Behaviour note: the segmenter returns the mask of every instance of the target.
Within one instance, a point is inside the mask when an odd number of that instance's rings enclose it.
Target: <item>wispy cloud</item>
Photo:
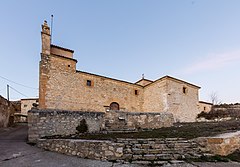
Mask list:
[[[193,63],[184,69],[183,69],[181,73],[186,74],[191,74],[201,72],[214,70],[225,67],[237,62],[238,60],[240,63],[240,50],[232,52],[217,54],[210,54],[207,56],[206,56],[194,63]]]

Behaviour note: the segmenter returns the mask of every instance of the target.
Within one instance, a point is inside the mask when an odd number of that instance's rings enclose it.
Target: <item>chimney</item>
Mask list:
[[[49,55],[50,55],[50,51],[51,39],[50,29],[48,25],[46,20],[45,20],[43,25],[42,26],[41,38],[42,40],[42,54]]]

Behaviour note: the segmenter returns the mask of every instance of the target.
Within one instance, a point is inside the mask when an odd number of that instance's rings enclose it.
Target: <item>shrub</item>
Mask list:
[[[76,127],[76,129],[78,132],[79,133],[84,133],[88,132],[88,126],[85,119],[83,119],[79,122],[81,123]]]
[[[235,110],[234,109],[226,108],[226,110],[220,110],[216,108],[207,113],[203,111],[202,112],[198,114],[197,118],[204,118],[210,120],[212,120],[218,118],[224,118],[228,117],[235,118],[240,118],[240,111],[239,109]]]

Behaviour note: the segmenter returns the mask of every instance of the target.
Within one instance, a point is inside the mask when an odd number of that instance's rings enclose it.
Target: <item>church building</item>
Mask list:
[[[106,112],[110,110],[130,112],[169,112],[173,114],[176,122],[192,122],[196,120],[197,115],[202,111],[199,109],[205,107],[202,105],[211,105],[209,104],[199,102],[199,91],[200,87],[182,80],[169,76],[165,76],[153,81],[143,78],[133,83],[128,82],[82,71],[76,69],[77,60],[73,58],[74,51],[72,50],[51,44],[51,38],[50,29],[46,22],[46,20],[42,26],[41,39],[42,37],[42,46],[40,66],[39,85],[39,109],[55,109],[75,111],[91,111]]]

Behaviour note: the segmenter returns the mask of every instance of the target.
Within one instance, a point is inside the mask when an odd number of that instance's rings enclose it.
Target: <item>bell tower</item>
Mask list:
[[[46,85],[49,79],[49,74],[50,66],[49,59],[51,52],[51,38],[50,29],[46,21],[45,20],[42,26],[41,37],[42,42],[41,59],[39,65],[39,108],[42,109],[46,108],[46,98],[45,100],[46,94],[46,89],[47,89]]]
[[[39,66],[39,108],[41,109],[45,109],[51,107],[52,107],[52,103],[50,101],[55,98],[52,94],[52,91],[56,90],[54,84],[52,83],[56,82],[56,79],[54,80],[55,75],[59,75],[64,73],[65,77],[67,75],[71,75],[75,73],[76,73],[76,66],[77,60],[73,59],[73,55],[74,51],[69,49],[54,45],[51,44],[51,31],[46,21],[45,20],[42,26],[41,37],[42,45],[41,54],[41,58]],[[59,77],[58,84],[62,82],[61,78],[60,79]],[[48,104],[50,103],[51,105]]]
[[[51,39],[50,29],[48,25],[46,20],[45,20],[43,25],[42,26],[41,36],[42,44],[42,54],[49,55],[50,55]]]

